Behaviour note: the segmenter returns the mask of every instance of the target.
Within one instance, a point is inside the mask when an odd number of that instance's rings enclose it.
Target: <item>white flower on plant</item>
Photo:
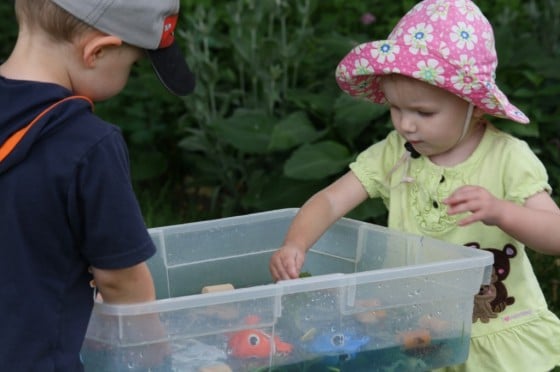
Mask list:
[[[419,52],[423,55],[427,55],[428,51],[427,44],[433,40],[433,34],[432,36],[433,29],[432,25],[424,23],[420,23],[415,26],[408,29],[408,33],[404,36],[404,40],[405,44],[410,46],[409,51],[415,55]]]
[[[456,44],[458,48],[463,49],[474,50],[475,45],[478,41],[478,38],[474,32],[474,28],[470,25],[463,22],[459,22],[459,23],[452,27],[452,31],[450,37],[452,41]]]

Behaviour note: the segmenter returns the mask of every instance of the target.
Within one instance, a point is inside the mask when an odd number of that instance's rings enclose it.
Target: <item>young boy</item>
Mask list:
[[[151,276],[145,261],[154,254],[155,248],[147,232],[130,180],[126,145],[118,128],[92,114],[93,101],[108,99],[120,92],[125,85],[132,65],[145,54],[149,57],[160,80],[174,94],[185,95],[194,89],[194,80],[173,38],[180,0],[15,0],[15,7],[19,28],[18,39],[11,55],[0,67],[0,245],[4,257],[0,264],[0,276],[4,285],[0,288],[0,364],[5,371],[78,371],[83,369],[79,355],[93,303],[90,270],[104,302],[120,304],[155,300],[155,292]]]

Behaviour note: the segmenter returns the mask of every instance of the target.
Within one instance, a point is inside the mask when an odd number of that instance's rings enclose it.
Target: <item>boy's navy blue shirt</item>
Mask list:
[[[81,99],[73,99],[58,106],[34,125],[19,144],[0,164],[0,245],[3,258],[0,262],[0,367],[8,371],[80,371],[79,353],[93,305],[93,293],[88,283],[92,278],[88,271],[89,265],[106,270],[129,267],[144,261],[154,254],[155,248],[145,226],[130,180],[127,149],[119,129],[95,116],[88,101]],[[58,85],[0,78],[0,146],[15,131],[25,126],[44,109],[72,93]]]

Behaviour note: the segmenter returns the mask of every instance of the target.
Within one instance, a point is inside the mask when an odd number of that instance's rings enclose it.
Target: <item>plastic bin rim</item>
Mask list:
[[[493,264],[493,257],[491,253],[485,252],[478,258],[467,261],[460,259],[441,261],[436,265],[432,264],[422,264],[411,266],[376,270],[354,273],[335,273],[313,277],[282,281],[277,283],[260,285],[252,287],[240,288],[233,291],[204,294],[197,294],[157,300],[153,302],[137,304],[115,305],[100,303],[96,303],[93,311],[108,315],[128,316],[181,310],[187,308],[220,305],[247,300],[269,298],[275,301],[280,300],[283,295],[306,292],[312,290],[318,290],[354,286],[367,283],[373,284],[379,282],[445,273],[445,272],[460,271],[485,267]]]
[[[493,255],[488,252],[450,243],[445,243],[454,249],[463,251],[466,257],[443,260],[432,263],[344,274],[339,272],[315,277],[298,279],[271,284],[267,284],[237,289],[231,292],[222,292],[210,294],[197,294],[161,299],[148,303],[120,305],[113,305],[96,302],[93,311],[111,315],[138,315],[159,312],[171,311],[184,309],[186,305],[193,307],[200,307],[254,299],[269,298],[280,298],[283,294],[296,293],[313,289],[322,289],[345,286],[353,286],[367,282],[375,282],[461,270],[479,268],[493,264]],[[153,234],[167,230],[181,228],[188,225],[197,229],[205,228],[209,225],[215,226],[218,220],[221,226],[237,225],[240,220],[253,220],[257,217],[261,216],[267,219],[274,219],[295,215],[299,208],[284,208],[270,211],[203,221],[157,227],[148,230]],[[378,231],[393,235],[397,234],[417,239],[440,241],[434,238],[403,232],[383,226],[377,225],[344,217],[339,222],[345,224],[357,224],[359,228]]]

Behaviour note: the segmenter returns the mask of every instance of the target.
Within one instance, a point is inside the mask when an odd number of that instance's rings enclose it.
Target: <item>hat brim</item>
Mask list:
[[[154,70],[162,84],[171,92],[179,96],[191,94],[195,87],[195,77],[188,66],[184,57],[176,41],[168,47],[155,50],[147,50],[147,54],[150,60]]]
[[[394,40],[380,40],[361,44],[350,51],[342,60],[336,68],[336,79],[340,89],[353,96],[362,97],[380,104],[385,103],[386,99],[380,87],[380,76],[392,74],[399,74],[428,83],[443,89],[472,103],[490,115],[509,119],[525,125],[530,121],[521,110],[509,102],[506,96],[497,86],[493,80],[485,81],[477,81],[477,87],[466,93],[460,90],[450,78],[443,75],[439,76],[429,75],[430,79],[418,73],[418,61],[430,59],[432,63],[437,61],[437,66],[448,66],[447,70],[458,70],[457,66],[450,65],[448,60],[439,55],[434,53],[424,56],[420,54],[413,56],[405,64],[397,51],[408,49],[407,45],[401,44]],[[393,56],[385,58],[377,57],[382,49],[388,45],[397,52]]]

